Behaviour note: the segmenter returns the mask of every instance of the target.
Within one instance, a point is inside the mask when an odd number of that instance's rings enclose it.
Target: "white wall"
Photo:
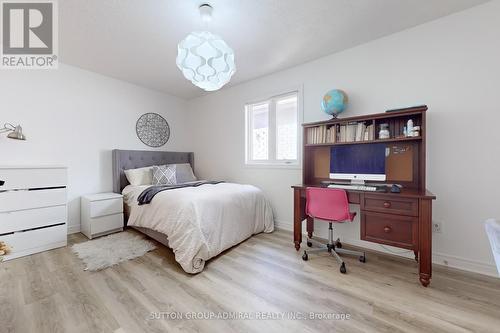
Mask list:
[[[0,135],[0,164],[63,164],[69,167],[69,231],[79,231],[80,217],[80,207],[79,198],[82,194],[112,191],[111,149],[150,149],[137,138],[135,131],[135,123],[140,115],[147,112],[155,112],[164,116],[170,124],[171,136],[167,144],[159,149],[166,150],[189,150],[189,136],[186,130],[186,102],[174,97],[66,65],[60,65],[59,70],[17,71],[0,71],[0,123],[9,122],[22,125],[27,141],[8,140],[5,135]]]
[[[290,86],[303,85],[304,122],[328,119],[319,106],[323,94],[331,88],[341,88],[349,94],[350,104],[345,116],[382,112],[387,109],[425,103],[429,106],[428,117],[428,189],[436,194],[433,217],[443,223],[443,233],[434,235],[434,261],[489,274],[494,273],[493,261],[482,222],[487,217],[500,217],[500,174],[498,170],[500,163],[500,104],[498,100],[500,84],[500,1],[490,3],[353,48],[288,70],[258,79],[193,100],[189,104],[191,120],[195,126],[194,141],[197,172],[203,177],[255,184],[263,189],[272,202],[280,227],[292,227],[292,192],[289,185],[301,182],[301,171],[284,169],[253,169],[244,167],[244,104],[261,96],[287,90]],[[354,243],[381,249],[379,245],[359,241],[359,221],[336,228],[343,239]]]

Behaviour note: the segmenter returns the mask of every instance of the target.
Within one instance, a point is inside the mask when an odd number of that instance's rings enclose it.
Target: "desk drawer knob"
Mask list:
[[[384,232],[386,233],[390,233],[392,231],[391,227],[387,226],[384,227]]]
[[[386,208],[390,208],[391,207],[391,203],[386,201],[386,202],[383,203],[383,206]]]

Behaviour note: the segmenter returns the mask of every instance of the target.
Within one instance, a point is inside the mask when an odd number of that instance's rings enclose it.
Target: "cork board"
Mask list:
[[[328,179],[330,172],[330,147],[323,147],[315,149],[313,157],[314,159],[314,178],[324,178]]]
[[[387,181],[402,181],[413,182],[413,145],[407,145],[401,144],[399,145],[388,145],[389,153],[386,157],[386,171]]]

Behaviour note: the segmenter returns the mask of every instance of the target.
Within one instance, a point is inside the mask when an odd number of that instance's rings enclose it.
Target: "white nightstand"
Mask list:
[[[98,193],[100,194],[86,195],[81,197],[81,232],[90,239],[100,236],[115,232],[122,231],[124,226],[123,213],[123,197],[121,194],[113,193]]]

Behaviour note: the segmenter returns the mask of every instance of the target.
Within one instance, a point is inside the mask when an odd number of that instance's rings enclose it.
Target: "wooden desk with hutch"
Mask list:
[[[381,192],[370,192],[347,190],[350,204],[360,204],[360,238],[367,241],[389,245],[414,251],[416,259],[419,263],[419,278],[422,285],[427,286],[430,282],[432,274],[432,202],[436,197],[425,188],[426,144],[426,106],[406,110],[382,113],[303,124],[303,181],[301,185],[291,186],[294,190],[294,242],[297,252],[302,241],[302,221],[307,218],[307,232],[309,237],[313,237],[314,221],[305,215],[305,188],[325,186],[321,181],[329,181],[330,150],[332,146],[350,144],[386,143],[390,153],[386,159],[386,183],[396,183],[402,185],[401,193]],[[373,136],[361,141],[340,142],[339,137],[340,127],[356,123],[374,126]],[[334,142],[328,142],[325,135],[320,136],[321,143],[311,143],[311,132],[313,128],[334,131],[335,135],[330,136]],[[403,128],[411,118],[415,126],[420,126],[420,136],[404,137]],[[389,124],[390,139],[378,139],[380,124]]]

